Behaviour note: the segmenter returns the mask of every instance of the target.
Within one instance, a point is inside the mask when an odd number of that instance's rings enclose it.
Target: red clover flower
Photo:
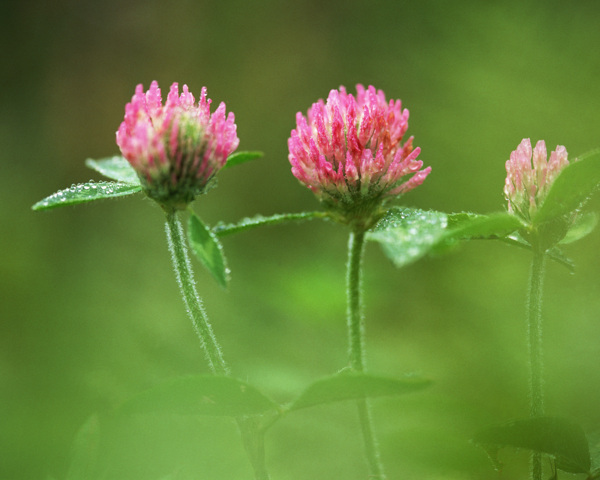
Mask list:
[[[288,141],[289,155],[293,175],[302,183],[312,190],[325,207],[337,215],[339,220],[366,229],[373,225],[382,214],[381,204],[420,185],[431,171],[431,166],[422,170],[423,162],[417,159],[421,148],[413,148],[413,136],[402,145],[401,141],[408,127],[409,111],[402,108],[400,100],[386,102],[385,93],[370,86],[366,89],[361,85],[357,85],[357,95],[348,94],[343,86],[330,92],[326,104],[321,99],[308,110],[307,119],[300,111],[296,117],[297,125]]]
[[[507,174],[504,191],[508,204],[508,211],[517,214],[529,222],[543,202],[552,184],[563,168],[569,164],[567,151],[564,146],[557,146],[548,160],[546,146],[543,140],[538,141],[532,153],[531,140],[527,138],[522,140],[516,150],[511,153],[510,158],[506,163]]]
[[[201,96],[196,106],[194,97],[185,84],[180,96],[177,82],[173,83],[164,105],[158,84],[155,80],[145,94],[142,85],[138,85],[130,103],[125,106],[125,117],[116,134],[116,141],[122,153],[136,171],[147,195],[166,208],[182,209],[198,195],[206,191],[216,173],[225,165],[228,157],[239,145],[232,111],[226,116],[226,106],[222,102],[214,113],[210,113],[211,100],[206,97],[206,87],[202,87]]]

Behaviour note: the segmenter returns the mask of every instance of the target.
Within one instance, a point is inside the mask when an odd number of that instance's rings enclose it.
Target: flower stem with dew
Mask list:
[[[538,417],[544,415],[543,368],[543,350],[541,309],[542,303],[543,279],[545,269],[546,257],[544,250],[534,245],[530,275],[530,279],[527,314],[527,328],[530,369],[530,418]],[[541,453],[533,452],[531,462],[531,480],[541,480],[542,476]]]
[[[175,209],[167,212],[167,222],[166,227],[169,247],[178,284],[189,316],[192,321],[194,328],[203,348],[210,367],[214,374],[229,375],[229,369],[223,357],[221,349],[214,334],[202,302],[197,292],[186,245],[183,239],[183,230]]]
[[[365,372],[364,323],[362,310],[361,287],[361,276],[362,260],[365,243],[365,230],[356,229],[350,233],[349,244],[349,251],[347,269],[347,322],[349,337],[349,349],[350,365],[353,371]],[[359,417],[365,448],[365,452],[369,468],[369,478],[383,480],[387,478],[384,472],[379,453],[378,443],[373,428],[370,407],[366,399],[359,399],[357,403]]]
[[[220,346],[217,341],[200,298],[197,292],[186,245],[183,239],[183,230],[177,215],[177,210],[168,210],[166,228],[169,246],[178,284],[189,316],[206,355],[207,360],[214,375],[230,376],[230,371],[224,359]],[[266,469],[264,454],[264,433],[255,424],[250,417],[238,417],[237,422],[247,454],[254,470],[256,480],[268,480],[269,476]]]

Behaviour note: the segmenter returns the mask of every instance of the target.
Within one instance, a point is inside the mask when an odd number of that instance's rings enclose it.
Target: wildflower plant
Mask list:
[[[305,118],[300,112],[296,116],[297,126],[288,142],[292,172],[296,178],[314,192],[333,219],[351,227],[346,281],[347,293],[347,324],[349,340],[349,364],[352,371],[361,372],[365,371],[364,320],[362,310],[361,273],[366,231],[375,225],[385,212],[384,205],[395,197],[420,185],[431,171],[431,166],[422,170],[423,162],[417,159],[421,148],[413,148],[413,137],[401,143],[408,127],[409,111],[403,108],[400,100],[387,102],[383,91],[358,85],[356,97],[347,93],[344,87],[330,92],[326,104],[321,100],[313,104]],[[364,398],[357,403],[371,478],[386,478],[382,464],[368,404]]]
[[[572,268],[571,262],[563,255],[559,245],[582,238],[596,226],[596,215],[581,212],[581,206],[600,182],[600,152],[592,152],[569,163],[565,147],[557,147],[548,160],[544,142],[538,142],[534,149],[526,138],[506,163],[507,176],[504,190],[508,205],[507,211],[484,215],[467,212],[447,213],[396,205],[402,195],[423,184],[433,169],[424,166],[412,136],[406,139],[409,113],[399,100],[387,100],[383,91],[358,85],[354,96],[343,87],[331,91],[326,101],[316,101],[305,115],[299,112],[288,143],[292,174],[315,195],[323,210],[250,217],[233,224],[221,222],[210,228],[192,210],[191,203],[215,185],[218,171],[261,157],[260,152],[235,152],[239,143],[234,115],[221,103],[213,113],[204,87],[198,102],[184,84],[181,94],[174,82],[164,102],[158,84],[154,81],[146,92],[138,85],[115,137],[122,155],[85,163],[112,181],[90,181],[59,191],[32,206],[35,211],[143,192],[164,210],[169,250],[184,304],[203,349],[211,375],[198,375],[171,380],[133,397],[117,410],[116,415],[164,412],[232,417],[238,426],[255,480],[269,480],[264,441],[266,433],[279,421],[297,410],[344,400],[356,401],[369,478],[386,479],[368,401],[375,397],[413,393],[431,385],[429,380],[415,376],[392,378],[367,373],[362,287],[362,260],[367,241],[377,242],[397,268],[429,255],[447,253],[466,240],[494,239],[531,250],[533,257],[528,309],[531,385],[531,418],[480,431],[474,439],[495,455],[500,446],[522,447],[535,451],[531,479],[541,480],[540,454],[552,455],[558,469],[600,478],[600,473],[591,471],[588,443],[579,426],[553,417],[546,417],[543,407],[541,347],[541,315],[542,281],[546,257]],[[283,406],[234,376],[216,337],[196,287],[187,245],[222,287],[227,287],[229,272],[221,243],[223,237],[257,227],[314,219],[332,220],[350,228],[346,280],[348,363],[335,374],[314,381],[295,399]],[[189,215],[186,243],[180,216]]]
[[[530,480],[541,480],[543,475],[542,454],[549,454],[554,457],[555,467],[573,473],[587,473],[589,478],[597,478],[600,472],[590,472],[591,466],[589,448],[581,427],[565,419],[546,416],[544,404],[544,384],[542,320],[543,283],[547,258],[560,256],[559,244],[577,240],[591,231],[597,222],[596,215],[592,213],[582,214],[581,208],[598,183],[600,176],[597,152],[592,152],[570,163],[566,147],[558,145],[548,156],[545,142],[540,139],[532,150],[530,139],[524,138],[505,163],[507,173],[504,190],[508,212],[523,223],[512,239],[528,246],[532,253],[526,314],[528,352],[529,356],[529,419],[516,421],[484,430],[477,435],[479,443],[495,448],[500,444],[527,448],[532,450]],[[523,438],[530,439],[523,444]]]

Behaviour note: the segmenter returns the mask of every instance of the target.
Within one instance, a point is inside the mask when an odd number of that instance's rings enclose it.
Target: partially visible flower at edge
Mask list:
[[[561,171],[569,164],[567,151],[564,146],[557,146],[548,159],[545,141],[539,140],[532,152],[530,138],[524,138],[515,151],[511,153],[510,158],[506,163],[507,174],[504,191],[508,204],[508,211],[518,215],[529,222],[543,202],[552,184]]]
[[[351,224],[358,224],[363,228],[369,228],[382,214],[381,207],[385,202],[420,185],[431,171],[431,166],[422,170],[423,162],[417,159],[421,148],[413,148],[413,136],[402,145],[401,141],[408,127],[409,111],[402,108],[400,99],[387,102],[383,91],[370,86],[366,89],[361,85],[357,85],[357,95],[348,94],[343,86],[330,92],[326,104],[321,99],[308,110],[307,119],[300,111],[296,117],[297,125],[288,141],[289,155],[293,175],[302,183],[312,190],[327,209],[335,213],[341,222]]]
[[[138,85],[130,103],[126,105],[124,119],[116,133],[116,141],[123,155],[136,171],[147,195],[166,208],[184,208],[198,195],[205,192],[214,176],[225,164],[229,155],[237,148],[239,141],[237,136],[234,114],[230,112],[226,118],[226,105],[222,102],[214,113],[210,113],[211,100],[206,97],[206,87],[202,88],[201,95],[197,105],[186,84],[180,96],[177,82],[173,83],[164,105],[158,83],[153,81],[148,91],[144,93],[142,84]]]

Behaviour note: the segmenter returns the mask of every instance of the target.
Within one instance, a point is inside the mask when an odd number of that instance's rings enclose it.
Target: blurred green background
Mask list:
[[[101,1],[3,2],[0,11],[3,54],[0,124],[2,205],[0,335],[0,478],[5,480],[65,478],[70,446],[79,427],[95,412],[103,415],[135,393],[178,375],[208,371],[179,297],[166,248],[162,212],[142,195],[43,213],[31,212],[30,205],[70,183],[101,178],[84,166],[85,157],[100,158],[118,153],[113,137],[136,85],[157,80],[166,93],[171,82],[187,83],[194,95],[207,85],[209,97],[235,111],[241,150],[263,150],[264,159],[221,173],[218,188],[196,201],[195,210],[206,222],[235,221],[245,216],[319,209],[313,195],[293,178],[287,158],[287,140],[296,115],[340,85],[372,84],[411,110],[409,131],[433,171],[423,186],[403,197],[402,204],[428,209],[486,213],[503,209],[504,162],[523,137],[566,145],[571,157],[600,146],[600,8],[597,2],[363,1]],[[478,427],[527,415],[527,386],[524,314],[529,254],[492,241],[468,243],[444,258],[427,259],[402,270],[395,269],[375,244],[369,245],[364,266],[369,370],[392,377],[415,371],[436,381],[423,393],[372,402],[389,478],[497,479],[485,454],[468,441]],[[344,284],[347,232],[342,226],[316,222],[260,229],[223,240],[233,274],[229,291],[224,291],[196,264],[199,288],[233,372],[281,402],[289,401],[311,382],[346,365]],[[576,419],[591,435],[599,429],[600,235],[598,231],[566,250],[578,265],[575,276],[554,263],[548,266],[544,305],[548,412]],[[112,444],[111,479],[154,479],[176,471],[181,478],[252,479],[234,423],[220,419],[150,419],[132,421]],[[274,479],[366,479],[354,405],[339,404],[292,414],[273,428],[267,439],[267,458]],[[524,478],[527,454],[506,452],[503,479]],[[597,196],[588,208],[600,209]]]

